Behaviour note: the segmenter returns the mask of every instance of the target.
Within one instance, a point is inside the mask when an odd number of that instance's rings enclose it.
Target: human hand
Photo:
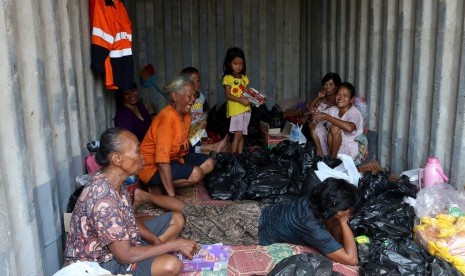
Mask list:
[[[200,127],[201,129],[205,129],[207,125],[207,121],[205,120],[201,122]]]
[[[242,98],[240,102],[241,102],[241,104],[245,106],[249,106],[250,105],[250,101],[248,99],[244,98]]]
[[[323,89],[321,89],[318,93],[318,98],[324,98],[326,95],[326,91]]]
[[[200,250],[200,245],[197,243],[189,239],[180,238],[173,241],[174,242],[176,247],[176,251],[182,254],[191,260],[192,260],[193,256]]]
[[[326,114],[324,113],[318,112],[314,112],[312,115],[311,122],[314,124],[318,124],[320,122],[325,120],[325,118]]]
[[[345,210],[339,211],[338,211],[334,217],[336,219],[341,223],[346,222],[348,222],[352,217],[352,213],[350,209]]]

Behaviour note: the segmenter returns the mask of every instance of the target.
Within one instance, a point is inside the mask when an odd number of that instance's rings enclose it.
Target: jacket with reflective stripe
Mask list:
[[[89,4],[95,3],[91,9],[91,13],[93,17],[91,27],[92,32],[91,43],[91,69],[105,74],[105,84],[107,89],[116,89],[120,88],[124,90],[132,88],[133,78],[132,41],[132,26],[124,5],[121,0],[90,0]]]

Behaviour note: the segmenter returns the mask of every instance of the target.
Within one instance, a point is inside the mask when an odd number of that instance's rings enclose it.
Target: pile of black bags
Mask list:
[[[359,187],[364,199],[360,204],[357,211],[350,224],[355,236],[365,235],[370,239],[370,243],[358,244],[360,275],[420,275],[449,276],[462,275],[459,271],[443,259],[430,255],[413,240],[413,227],[415,223],[415,215],[413,207],[404,201],[405,197],[416,198],[417,187],[411,184],[405,176],[396,181],[389,181],[390,171],[385,171],[374,174],[368,172],[364,174],[359,183]],[[222,153],[213,155],[217,162],[216,169],[207,178],[207,188],[213,199],[224,199],[239,200],[250,199],[272,204],[283,201],[287,201],[301,195],[310,195],[315,187],[321,183],[314,171],[318,162],[322,161],[333,169],[340,164],[340,160],[327,157],[322,158],[314,155],[314,148],[311,142],[301,146],[295,142],[284,141],[271,150],[264,148],[239,155]],[[293,270],[300,259],[294,259],[276,271],[274,275],[287,275],[289,269]]]
[[[263,148],[250,152],[246,152],[240,155],[236,154],[223,153],[212,155],[217,163],[215,170],[206,179],[207,188],[212,198],[217,199],[243,200],[247,199],[267,201],[271,203],[290,199],[300,195],[310,194],[314,187],[320,183],[320,181],[314,172],[317,162],[322,161],[333,168],[340,164],[340,160],[327,157],[323,158],[315,156],[313,144],[310,142],[304,145],[300,145],[296,142],[284,141],[272,149]]]
[[[404,176],[395,182],[389,180],[389,172],[383,172],[373,175],[368,171],[358,184],[365,200],[361,208],[350,222],[355,236],[364,235],[370,239],[370,243],[358,244],[360,275],[432,275],[436,276],[449,275],[462,275],[451,265],[442,259],[430,255],[413,240],[413,230],[415,215],[413,207],[403,201],[405,197],[416,198],[417,187],[409,182],[408,178]]]

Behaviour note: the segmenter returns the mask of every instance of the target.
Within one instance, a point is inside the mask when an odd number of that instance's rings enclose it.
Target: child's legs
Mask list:
[[[235,133],[234,131],[234,136],[231,147],[231,152],[234,153],[240,153],[242,152],[242,149],[240,149],[241,152],[239,152],[239,146],[240,148],[241,141],[242,139],[242,147],[243,145],[243,136],[241,131],[236,131]]]
[[[230,127],[229,131],[235,134],[233,139],[231,152],[235,153],[242,153],[243,148],[244,144],[244,139],[243,135],[247,135],[248,133],[248,125],[250,121],[251,114],[252,113],[247,111],[247,112],[232,116],[231,119]]]

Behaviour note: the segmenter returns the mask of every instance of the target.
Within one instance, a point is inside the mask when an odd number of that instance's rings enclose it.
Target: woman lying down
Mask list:
[[[267,206],[255,201],[237,201],[224,206],[200,205],[191,205],[172,197],[150,194],[138,189],[135,193],[135,206],[145,203],[151,203],[166,209],[173,211],[183,212],[185,217],[185,227],[181,236],[206,244],[222,242],[229,245],[250,245],[254,244],[267,245],[275,243],[286,243],[311,246],[330,259],[343,264],[352,265],[358,265],[358,256],[353,234],[348,222],[355,210],[356,205],[361,197],[357,188],[344,180],[329,178],[320,184],[316,189],[314,195],[300,197],[290,202]],[[136,218],[144,223],[144,217]]]

